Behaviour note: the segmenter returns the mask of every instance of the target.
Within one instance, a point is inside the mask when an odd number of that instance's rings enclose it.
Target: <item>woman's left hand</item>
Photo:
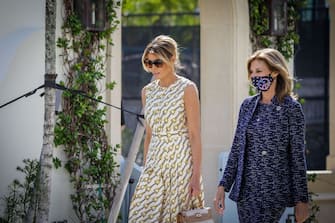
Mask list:
[[[201,191],[200,180],[200,176],[195,175],[193,174],[191,178],[191,180],[189,186],[189,192],[190,196],[192,196],[196,197],[200,195]]]
[[[308,203],[300,202],[298,202],[295,207],[295,214],[296,222],[298,223],[302,223],[306,220],[308,219],[309,215],[309,207]]]

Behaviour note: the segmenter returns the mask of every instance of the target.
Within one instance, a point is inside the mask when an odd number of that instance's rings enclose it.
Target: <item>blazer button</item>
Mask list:
[[[261,152],[262,156],[263,156],[267,155],[267,151],[263,151]]]

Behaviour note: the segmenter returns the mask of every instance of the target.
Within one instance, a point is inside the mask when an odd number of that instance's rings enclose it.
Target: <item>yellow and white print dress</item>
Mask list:
[[[191,202],[188,201],[189,195],[188,188],[192,173],[192,154],[187,130],[184,103],[184,90],[186,86],[194,83],[183,77],[177,75],[177,80],[167,88],[159,86],[159,80],[154,81],[145,86],[146,105],[144,109],[145,118],[152,131],[152,135],[148,151],[146,164],[135,190],[130,207],[129,220],[130,223],[172,223],[177,221],[177,215],[180,211],[190,209],[191,206],[198,207],[203,205],[199,200],[203,203],[203,193],[200,194],[201,199],[193,198]]]

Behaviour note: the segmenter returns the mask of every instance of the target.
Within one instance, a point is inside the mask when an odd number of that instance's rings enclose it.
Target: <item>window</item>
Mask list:
[[[301,20],[298,25],[298,30],[300,37],[300,41],[295,50],[296,54],[294,59],[295,75],[302,87],[297,91],[298,95],[306,101],[302,105],[304,110],[306,122],[306,154],[308,170],[322,170],[326,169],[326,159],[329,152],[329,113],[328,85],[329,73],[329,24],[328,9],[325,4],[321,4],[322,1],[309,1],[308,7],[301,10]]]

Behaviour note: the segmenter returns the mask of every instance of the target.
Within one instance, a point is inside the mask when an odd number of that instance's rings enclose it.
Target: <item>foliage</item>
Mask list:
[[[124,0],[122,6],[122,12],[125,13],[143,13],[154,12],[158,13],[171,12],[190,12],[195,11],[198,5],[198,0],[181,1],[169,0],[144,0],[140,1],[134,0]]]
[[[115,82],[107,83],[104,89],[98,89],[105,76],[105,59],[109,57],[107,53],[108,44],[112,44],[111,35],[119,23],[117,19],[116,8],[120,7],[120,1],[116,0],[106,0],[109,27],[104,32],[91,32],[86,30],[82,25],[77,14],[74,11],[72,7],[72,0],[64,0],[64,20],[62,28],[62,36],[58,38],[57,45],[62,51],[63,66],[65,71],[65,81],[60,83],[68,88],[76,90],[77,94],[68,91],[64,91],[62,97],[62,105],[63,111],[58,115],[55,128],[55,137],[54,142],[56,146],[62,146],[67,157],[67,161],[64,165],[70,176],[70,182],[73,184],[74,192],[71,196],[74,211],[81,222],[106,222],[111,208],[116,188],[119,182],[119,174],[117,170],[118,165],[115,157],[120,145],[110,146],[105,130],[107,108],[101,106],[96,102],[81,94],[101,100],[100,91],[113,89]],[[55,157],[53,159],[55,168],[62,166],[62,162],[59,158]]]
[[[299,36],[296,30],[296,24],[299,18],[299,10],[306,4],[306,0],[287,0],[287,33],[282,36],[271,36],[267,34],[269,27],[269,23],[268,10],[267,0],[249,0],[250,27],[251,34],[250,38],[252,43],[252,51],[254,52],[259,49],[270,47],[274,48],[280,51],[286,59],[286,60],[290,60],[293,56],[294,52],[294,45],[299,43]],[[294,91],[295,91],[301,88],[301,84],[297,81],[295,81],[294,86]],[[249,88],[249,95],[253,95],[257,93],[251,85]],[[303,98],[299,98],[299,102],[302,104],[305,102]]]
[[[5,213],[4,217],[0,218],[0,222],[13,223],[21,222],[24,220],[28,213],[29,208],[33,208],[34,212],[34,215],[36,215],[37,206],[38,206],[36,197],[34,195],[34,190],[37,190],[37,182],[39,170],[40,166],[37,160],[23,159],[24,167],[17,166],[16,170],[25,175],[23,183],[17,179],[13,180],[13,181],[8,187],[9,191],[8,195],[5,195],[2,199],[5,204]]]
[[[198,25],[201,23],[198,16],[196,20],[193,15],[198,9],[198,0],[181,1],[169,0],[140,0],[142,1],[134,0],[124,0],[122,4],[123,21],[123,25],[128,26],[148,26],[163,25],[167,26],[184,25]]]
[[[294,92],[297,92],[300,88],[301,90],[302,85],[301,84],[298,80],[295,80],[294,87]],[[301,97],[299,97],[298,100],[301,105],[303,105],[305,103],[305,99]]]
[[[305,5],[306,0],[287,0],[287,33],[282,36],[271,36],[266,34],[269,28],[268,8],[266,4],[267,0],[249,0],[250,27],[251,33],[251,37],[253,52],[259,49],[263,48],[272,47],[280,51],[284,56],[288,60],[293,57],[294,45],[299,42],[299,37],[296,31],[296,23],[299,18],[299,14],[298,13],[300,8]]]
[[[318,205],[314,200],[313,197],[315,196],[319,196],[315,193],[310,191],[309,194],[309,198],[310,214],[309,218],[304,222],[307,223],[318,223],[317,216],[318,215],[320,211],[320,207]],[[308,174],[307,177],[309,182],[315,182],[317,175],[315,174]]]

